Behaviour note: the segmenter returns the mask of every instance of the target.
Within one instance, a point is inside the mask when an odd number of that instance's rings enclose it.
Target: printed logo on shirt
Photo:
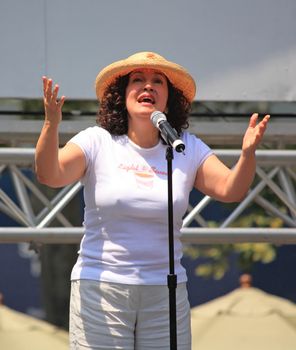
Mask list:
[[[155,176],[158,175],[166,176],[167,172],[159,170],[155,167],[150,167],[149,165],[145,164],[146,165],[140,164],[125,164],[121,163],[118,168],[134,174],[134,175],[138,188],[147,189],[151,189],[152,187],[153,189]]]

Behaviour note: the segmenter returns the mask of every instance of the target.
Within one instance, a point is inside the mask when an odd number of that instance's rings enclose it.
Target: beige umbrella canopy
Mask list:
[[[0,349],[7,350],[68,350],[69,348],[68,333],[67,332],[57,328],[48,323],[13,310],[3,305],[0,305]]]
[[[268,294],[258,289],[250,287],[251,288],[240,288],[224,296],[192,309],[192,350],[296,350],[296,305],[288,300]]]

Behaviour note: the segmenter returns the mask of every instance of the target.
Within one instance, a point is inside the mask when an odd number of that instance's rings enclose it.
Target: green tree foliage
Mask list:
[[[265,263],[271,263],[276,257],[276,248],[274,245],[267,243],[238,243],[234,244],[227,244],[199,246],[193,245],[186,246],[184,251],[185,255],[195,259],[201,258],[196,269],[196,275],[206,278],[213,278],[217,280],[223,278],[230,266],[230,258],[234,256],[236,259],[237,266],[242,273],[251,273],[254,264],[258,262]],[[250,214],[236,221],[236,227],[271,227],[273,228],[282,227],[282,220],[276,217],[267,217],[263,215],[254,214]]]

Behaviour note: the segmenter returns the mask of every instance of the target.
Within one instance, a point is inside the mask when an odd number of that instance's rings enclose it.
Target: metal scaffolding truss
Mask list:
[[[267,242],[292,244],[296,244],[296,150],[257,150],[256,176],[254,184],[242,202],[231,205],[231,209],[223,221],[216,228],[212,228],[209,220],[205,217],[204,213],[209,206],[213,204],[213,199],[207,196],[202,197],[198,202],[191,205],[184,219],[183,234],[183,240],[187,242],[201,243],[252,242]],[[9,186],[0,188],[0,211],[15,222],[15,227],[0,227],[0,243],[31,242],[31,241],[47,243],[76,243],[80,240],[83,233],[82,227],[75,227],[68,217],[64,214],[64,210],[83,187],[80,182],[75,183],[49,193],[36,181],[33,170],[35,148],[10,148],[0,148],[0,174],[8,180]],[[246,211],[250,213],[263,209],[269,218],[278,218],[280,223],[279,228],[264,227],[248,228],[234,227],[237,221]],[[234,165],[240,155],[240,150],[216,149],[215,154],[224,162],[230,166]],[[270,201],[271,192],[274,199]]]

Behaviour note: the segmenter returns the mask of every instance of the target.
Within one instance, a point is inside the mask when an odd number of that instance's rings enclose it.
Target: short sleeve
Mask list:
[[[189,185],[191,189],[193,188],[197,173],[199,168],[207,158],[213,154],[213,152],[209,146],[207,145],[200,139],[195,135],[191,134],[187,132],[182,133],[182,138],[185,145],[185,157],[179,153],[177,157],[182,159],[183,156],[186,161],[182,164],[184,164],[184,171],[187,175]]]
[[[191,158],[196,168],[196,171],[209,156],[213,154],[213,153],[212,149],[199,138],[196,136],[187,132],[185,132],[183,136],[183,138],[186,148],[184,153],[189,152]]]
[[[85,156],[86,162],[86,172],[83,178],[81,180],[83,184],[89,173],[89,170],[94,160],[94,156],[99,154],[100,149],[100,145],[102,141],[103,133],[100,127],[94,126],[96,127],[90,127],[86,129],[81,131],[70,139],[67,143],[73,143],[80,147],[83,152]]]

